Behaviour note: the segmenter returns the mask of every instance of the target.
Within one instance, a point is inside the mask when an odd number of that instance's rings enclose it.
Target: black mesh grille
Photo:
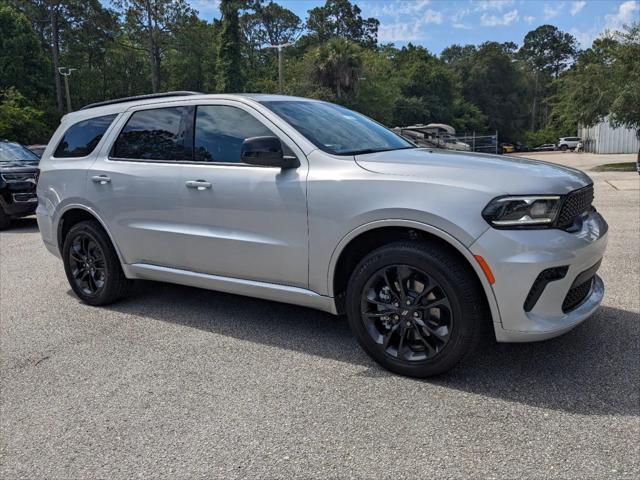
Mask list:
[[[593,277],[588,280],[580,285],[577,286],[570,289],[565,298],[562,305],[562,309],[564,313],[566,313],[574,309],[578,306],[585,300],[589,293],[591,289],[593,282]]]
[[[589,186],[576,190],[568,194],[564,201],[557,221],[557,225],[562,228],[569,227],[574,224],[577,218],[578,217],[590,209],[594,198],[593,184]]]

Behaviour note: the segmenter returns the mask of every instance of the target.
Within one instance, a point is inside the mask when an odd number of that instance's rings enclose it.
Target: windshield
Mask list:
[[[38,162],[39,160],[38,156],[26,148],[19,144],[11,142],[0,142],[0,162]]]
[[[289,123],[317,147],[326,152],[339,155],[351,155],[410,148],[415,148],[412,144],[374,121],[360,114],[340,106],[324,102],[314,101],[264,101],[263,104]]]

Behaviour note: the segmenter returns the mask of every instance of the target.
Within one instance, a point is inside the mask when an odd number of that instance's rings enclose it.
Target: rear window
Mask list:
[[[113,147],[112,156],[116,158],[125,159],[152,160],[178,160],[191,159],[192,154],[190,134],[192,135],[193,107],[170,107],[137,111],[130,118],[120,133]]]
[[[102,137],[118,114],[114,114],[92,118],[79,122],[71,126],[64,134],[54,153],[54,157],[63,158],[80,157],[84,157],[88,155],[96,148]]]

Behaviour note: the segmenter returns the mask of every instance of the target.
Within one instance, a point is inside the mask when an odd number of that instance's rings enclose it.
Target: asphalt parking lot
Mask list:
[[[359,349],[343,319],[304,308],[166,284],[139,282],[127,300],[105,309],[83,305],[71,294],[60,262],[44,249],[34,219],[25,219],[0,234],[0,478],[242,478],[338,478],[639,478],[640,469],[640,189],[636,173],[590,173],[596,186],[596,206],[610,223],[609,249],[600,270],[607,289],[603,307],[591,319],[563,337],[538,344],[484,344],[475,357],[446,376],[423,382],[384,372]],[[571,164],[570,156],[547,155],[544,159]]]

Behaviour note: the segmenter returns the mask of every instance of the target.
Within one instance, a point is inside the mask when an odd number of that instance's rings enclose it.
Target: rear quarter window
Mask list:
[[[59,158],[63,158],[84,157],[92,153],[115,118],[117,114],[96,117],[79,122],[68,128],[54,151],[54,157]]]

